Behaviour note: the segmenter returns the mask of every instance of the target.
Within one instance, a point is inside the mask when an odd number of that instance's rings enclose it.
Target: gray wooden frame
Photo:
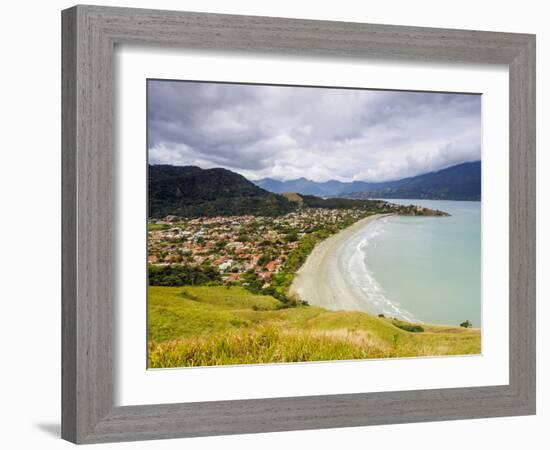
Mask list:
[[[62,12],[62,176],[63,238],[62,255],[62,438],[78,443],[86,443],[357,426],[381,424],[535,414],[535,39],[534,35],[320,21],[88,6],[76,6]],[[227,401],[114,407],[112,355],[114,291],[113,234],[113,164],[114,160],[113,127],[113,55],[115,43],[144,44],[233,51],[359,59],[368,57],[466,63],[505,64],[509,67],[510,95],[510,324],[510,384],[498,386]]]

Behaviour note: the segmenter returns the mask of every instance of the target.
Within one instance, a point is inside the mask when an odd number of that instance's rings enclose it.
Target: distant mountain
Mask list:
[[[399,180],[375,183],[358,181],[350,182],[342,182],[334,180],[320,183],[303,178],[283,182],[267,178],[255,181],[258,186],[275,193],[294,192],[306,195],[315,195],[325,197],[332,197],[339,196],[362,199],[369,198],[437,199],[444,200],[481,200],[481,161],[476,161],[457,165],[441,170]]]
[[[292,192],[311,195],[318,195],[323,196],[328,194],[323,188],[323,186],[319,183],[314,182],[305,178],[302,178],[286,181],[285,182],[269,178],[266,178],[253,182],[262,188],[271,192],[277,193]]]
[[[257,186],[239,174],[221,168],[205,169],[193,166],[149,165],[148,170],[148,193],[149,217],[156,218],[172,215],[191,217],[225,215],[246,215],[244,214],[271,216],[285,214],[296,208],[296,204],[282,196],[267,191]]]
[[[326,182],[316,182],[302,177],[297,179],[285,181],[281,181],[270,178],[266,178],[254,181],[255,184],[271,192],[277,193],[294,192],[306,195],[314,195],[324,197],[340,195],[352,192],[358,192],[363,190],[376,183],[369,183],[357,181],[348,183],[335,180],[330,180]]]
[[[347,197],[360,199],[371,198],[386,198],[449,200],[472,200],[477,201],[481,200],[481,161],[459,164],[458,165],[437,171],[392,182],[381,183],[377,186],[372,186],[361,192],[350,193]]]

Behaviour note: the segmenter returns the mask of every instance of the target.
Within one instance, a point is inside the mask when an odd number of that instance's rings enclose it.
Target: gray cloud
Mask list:
[[[477,160],[481,158],[481,97],[476,95],[384,91],[228,84],[151,80],[148,85],[148,134],[149,162],[153,164],[197,165],[204,168],[223,167],[236,171],[251,179],[267,177],[286,180],[303,176],[318,181],[330,179],[380,181],[412,176],[463,162]]]

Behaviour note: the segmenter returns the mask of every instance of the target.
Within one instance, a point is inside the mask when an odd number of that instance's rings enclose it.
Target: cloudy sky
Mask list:
[[[195,165],[203,168],[222,167],[238,172],[252,180],[267,177],[283,180],[305,177],[317,181],[325,181],[330,179],[376,181],[391,180],[424,173],[463,162],[480,160],[481,126],[481,96],[474,95],[271,86],[265,86],[150,80],[148,84],[148,132],[149,164]]]

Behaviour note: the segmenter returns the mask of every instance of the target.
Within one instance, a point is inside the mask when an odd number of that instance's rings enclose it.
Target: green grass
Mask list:
[[[480,329],[422,324],[423,332],[411,332],[404,329],[415,324],[378,317],[362,312],[330,311],[309,305],[283,309],[281,302],[270,296],[255,295],[240,287],[208,286],[187,286],[183,287],[150,287],[148,307],[149,363],[150,368],[311,361],[422,356],[477,354],[481,351]]]

